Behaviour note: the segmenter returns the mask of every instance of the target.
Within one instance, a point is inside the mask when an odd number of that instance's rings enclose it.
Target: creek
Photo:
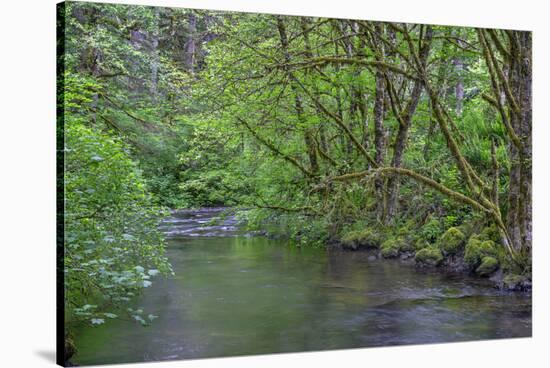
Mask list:
[[[167,360],[396,345],[434,343],[531,336],[531,295],[500,291],[492,288],[486,280],[417,269],[414,265],[398,261],[370,260],[364,252],[329,251],[324,249],[290,246],[287,241],[270,239],[243,232],[234,217],[229,216],[216,225],[211,222],[223,209],[204,209],[193,211],[175,211],[160,226],[167,239],[167,254],[176,276],[166,278],[154,277],[152,286],[131,303],[158,317],[146,328],[130,321],[112,320],[98,327],[83,326],[76,331],[75,339],[78,350],[72,361],[80,365]]]

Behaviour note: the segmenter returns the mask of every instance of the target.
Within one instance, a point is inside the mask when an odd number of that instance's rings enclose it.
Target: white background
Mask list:
[[[55,0],[17,1],[2,2],[0,10],[0,91],[0,212],[0,367],[43,367],[54,365],[55,343]],[[305,15],[443,24],[523,29],[534,31],[534,231],[534,273],[533,338],[510,340],[401,347],[346,350],[317,353],[305,353],[158,363],[150,363],[143,367],[304,367],[373,366],[392,367],[400,365],[408,367],[531,367],[548,366],[550,342],[549,270],[550,266],[548,225],[545,209],[549,210],[549,184],[550,137],[549,130],[550,46],[548,10],[544,1],[441,0],[437,1],[415,0],[339,0],[322,2],[318,0],[206,0],[200,1],[182,0],[115,1],[113,2]]]

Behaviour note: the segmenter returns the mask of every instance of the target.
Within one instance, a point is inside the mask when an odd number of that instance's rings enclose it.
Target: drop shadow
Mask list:
[[[36,355],[51,363],[56,363],[56,354],[55,350],[38,350],[40,351],[35,351],[35,355]]]

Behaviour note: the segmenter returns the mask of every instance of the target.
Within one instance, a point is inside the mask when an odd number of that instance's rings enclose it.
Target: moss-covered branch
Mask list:
[[[485,206],[474,199],[454,190],[453,190],[430,178],[409,169],[390,167],[383,167],[371,170],[352,173],[329,178],[328,181],[342,181],[342,182],[354,180],[359,180],[366,177],[377,175],[391,175],[395,174],[405,176],[438,191],[443,194],[461,203],[466,204],[477,210],[484,212],[491,212],[493,209],[485,207]]]

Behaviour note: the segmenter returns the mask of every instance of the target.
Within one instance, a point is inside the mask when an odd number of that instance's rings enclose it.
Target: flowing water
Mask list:
[[[414,266],[397,261],[371,260],[363,252],[340,252],[290,246],[285,241],[268,239],[241,232],[234,218],[230,216],[218,224],[212,224],[211,219],[220,214],[220,208],[195,211],[176,211],[160,227],[168,239],[167,253],[176,274],[169,278],[156,277],[153,284],[134,304],[159,317],[148,328],[128,321],[114,320],[97,327],[83,327],[77,331],[75,338],[79,351],[72,361],[80,365],[183,359],[240,355],[460,341],[531,336],[531,295],[502,292],[494,289],[484,280],[417,270]]]

